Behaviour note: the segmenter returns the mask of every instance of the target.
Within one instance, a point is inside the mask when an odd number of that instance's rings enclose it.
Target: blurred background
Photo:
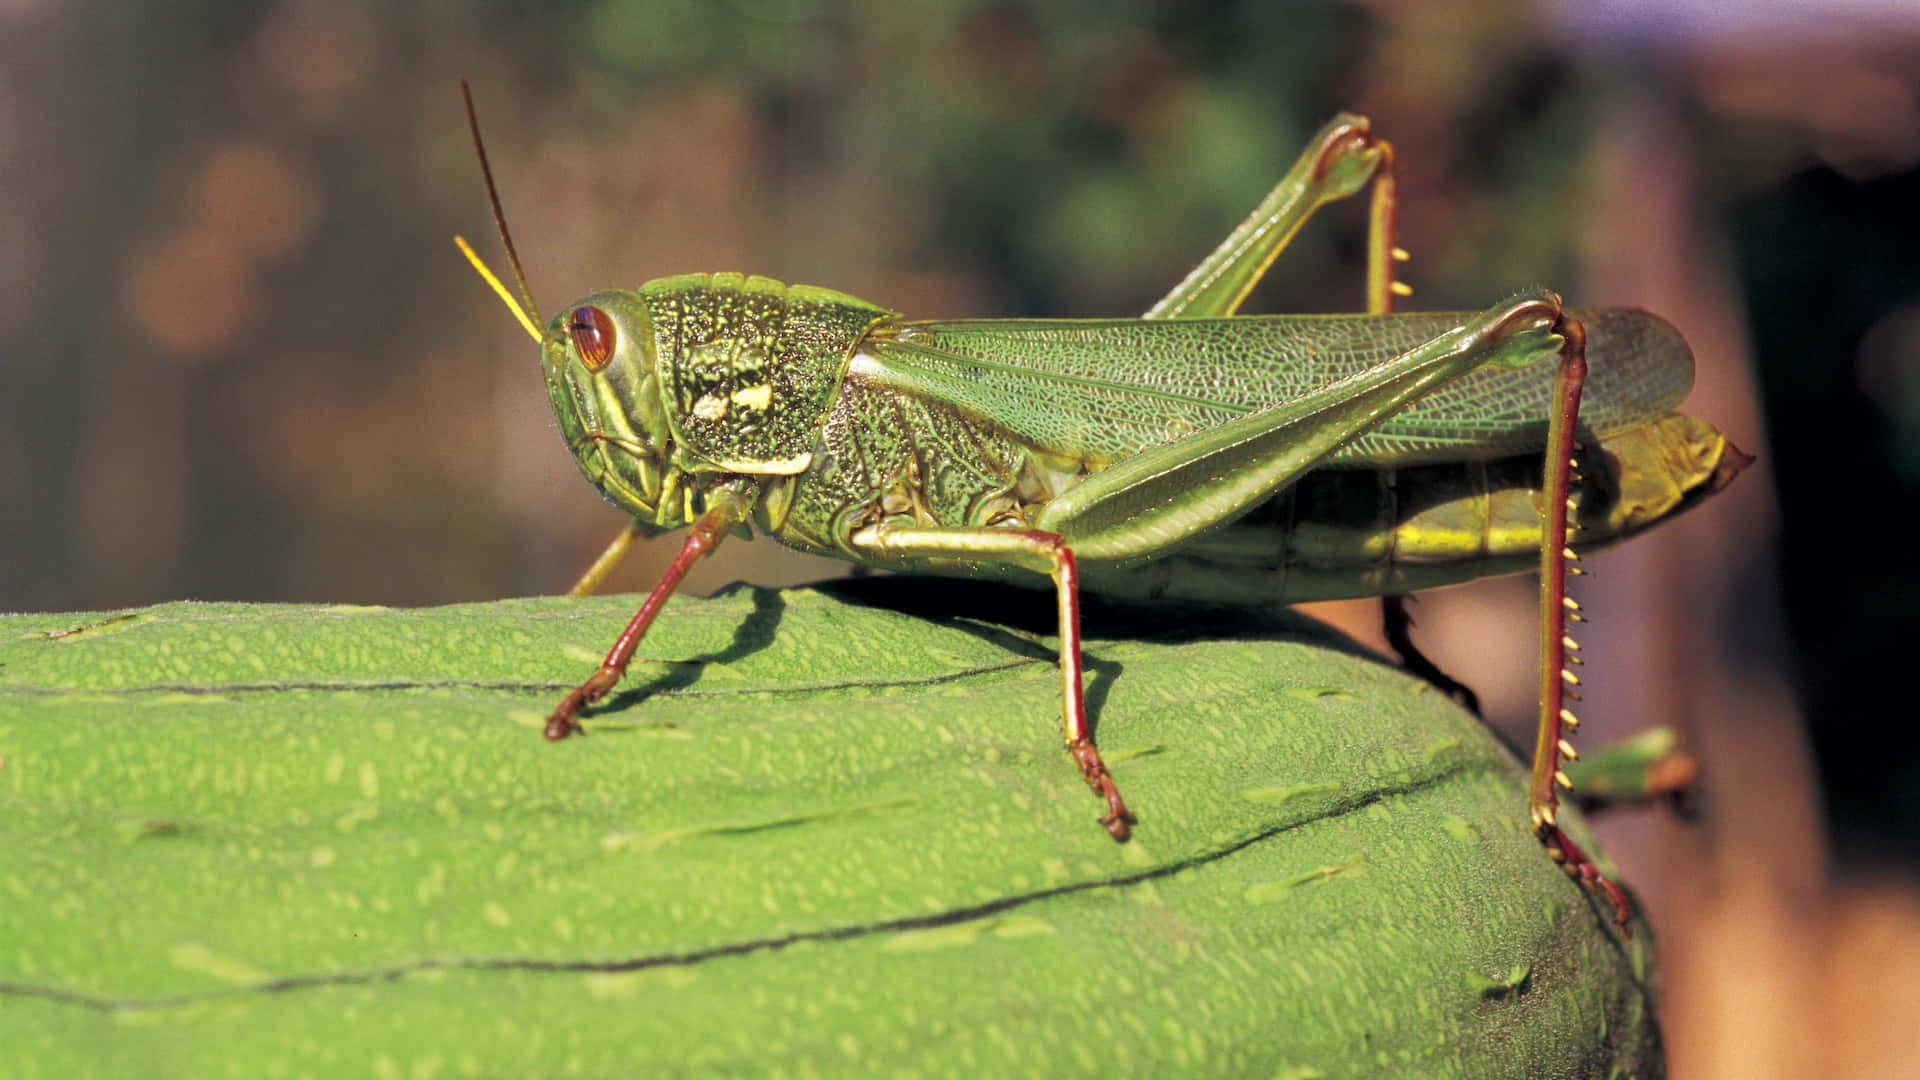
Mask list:
[[[550,312],[581,293],[683,271],[735,269],[838,288],[916,316],[1118,315],[1143,311],[1241,218],[1336,109],[1363,111],[1398,148],[1410,307],[1480,309],[1524,287],[1547,284],[1579,304],[1645,306],[1676,322],[1696,349],[1700,378],[1688,410],[1713,422],[1761,463],[1709,505],[1591,563],[1586,746],[1660,722],[1679,728],[1706,768],[1693,820],[1652,809],[1611,814],[1599,829],[1662,935],[1665,1020],[1675,1076],[1919,1076],[1920,747],[1902,671],[1920,573],[1898,545],[1920,477],[1920,12],[1910,0],[1244,3],[697,0],[379,4],[0,0],[0,610],[96,610],[177,598],[425,604],[563,591],[623,520],[582,482],[553,429],[531,345],[451,247],[463,232],[500,264],[455,82],[468,76],[536,299]],[[1497,724],[1530,743],[1533,585],[1518,579],[1429,594],[1413,608],[1427,650],[1481,692]],[[1335,311],[1361,307],[1364,209],[1327,212],[1280,262],[1248,310]],[[689,589],[809,580],[844,572],[758,539],[697,570]],[[671,552],[663,543],[630,560],[615,587],[644,589]],[[1378,617],[1365,605],[1317,612],[1374,641]],[[1841,543],[1835,525],[1858,514],[1863,536]]]

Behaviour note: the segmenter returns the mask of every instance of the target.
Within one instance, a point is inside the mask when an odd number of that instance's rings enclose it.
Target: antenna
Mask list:
[[[510,295],[499,280],[482,262],[462,238],[456,237],[456,242],[476,268],[508,305],[536,342],[543,340],[537,328],[541,320],[508,228],[487,157],[470,88],[466,79],[462,76],[460,83],[472,137],[484,180],[495,224],[524,301],[524,310]]]
[[[504,302],[536,344],[544,344],[544,340],[536,325],[529,317],[512,294],[462,236],[456,234],[454,241],[473,267]]]

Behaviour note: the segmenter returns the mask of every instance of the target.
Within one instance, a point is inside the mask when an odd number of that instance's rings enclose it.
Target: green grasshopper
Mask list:
[[[555,741],[580,728],[578,714],[619,682],[641,637],[693,563],[749,524],[793,547],[875,567],[1051,586],[1057,597],[1065,746],[1106,811],[1100,821],[1121,841],[1134,819],[1093,741],[1083,701],[1079,592],[1269,604],[1353,596],[1390,595],[1540,566],[1542,585],[1541,709],[1529,796],[1532,826],[1552,857],[1629,921],[1626,897],[1555,824],[1574,715],[1566,706],[1579,660],[1565,624],[1580,614],[1565,592],[1570,515],[1587,550],[1628,537],[1726,485],[1748,459],[1707,424],[1671,411],[1691,388],[1692,354],[1672,326],[1639,310],[1568,311],[1546,290],[1522,294],[1479,313],[1392,314],[1393,297],[1410,292],[1394,280],[1392,150],[1360,116],[1336,116],[1244,223],[1142,319],[914,321],[839,292],[736,274],[690,274],[584,297],[542,329],[503,216],[468,94],[469,119],[497,225],[525,301],[525,310],[461,239],[459,245],[541,348],[547,390],[569,448],[587,479],[634,519],[572,590],[591,592],[636,538],[691,525],[681,550],[595,672],[553,710],[544,734]],[[1366,315],[1236,316],[1245,297],[1315,208],[1373,186]]]

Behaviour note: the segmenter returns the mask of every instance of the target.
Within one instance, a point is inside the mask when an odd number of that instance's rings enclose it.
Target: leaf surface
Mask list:
[[[1479,724],[1427,688],[1296,617],[1192,607],[1099,607],[1087,615],[1090,698],[1106,756],[1138,817],[1134,842],[1114,844],[1060,743],[1052,641],[1007,624],[1051,611],[1045,595],[886,577],[829,589],[749,590],[671,602],[622,687],[589,717],[589,735],[549,745],[539,727],[560,694],[589,673],[630,612],[632,598],[528,599],[417,610],[184,603],[106,614],[0,618],[0,1036],[11,1075],[650,1075],[660,1073],[1275,1075],[1649,1076],[1660,1072],[1645,930],[1623,942],[1600,907],[1550,864],[1528,832],[1521,767]]]

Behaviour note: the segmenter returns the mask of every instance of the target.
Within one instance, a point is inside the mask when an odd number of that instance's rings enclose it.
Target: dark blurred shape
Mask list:
[[[1920,495],[1920,416],[1912,392],[1919,362],[1913,325],[1920,308],[1920,260],[1915,251],[1914,213],[1920,202],[1920,169],[1857,182],[1824,165],[1798,173],[1738,206],[1730,219],[1749,305],[1755,359],[1761,377],[1782,514],[1782,582],[1801,667],[1796,674],[1826,798],[1837,856],[1858,870],[1880,869],[1893,861],[1920,868],[1920,727],[1914,726],[1910,672],[1920,587],[1920,563],[1904,550]]]

